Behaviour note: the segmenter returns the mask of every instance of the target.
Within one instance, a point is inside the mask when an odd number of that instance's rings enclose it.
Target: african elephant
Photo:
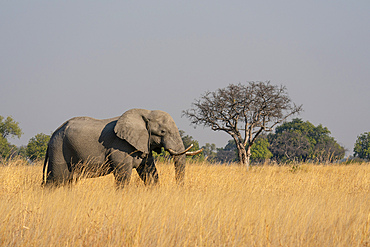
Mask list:
[[[80,176],[82,171],[88,177],[96,177],[113,173],[118,187],[122,187],[129,183],[133,167],[134,167],[145,184],[154,184],[158,182],[158,175],[152,151],[160,152],[162,146],[174,157],[175,177],[177,182],[182,184],[185,173],[185,155],[194,155],[203,151],[187,152],[191,147],[185,149],[177,127],[173,119],[168,113],[157,110],[153,111],[142,109],[132,109],[125,112],[121,116],[109,119],[100,120],[87,117],[78,117],[68,120],[53,133],[48,144],[43,170],[43,185],[62,185],[71,182],[75,176]]]

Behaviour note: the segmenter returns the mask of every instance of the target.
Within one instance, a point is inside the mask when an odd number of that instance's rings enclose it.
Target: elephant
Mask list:
[[[173,119],[168,113],[158,110],[132,109],[125,112],[119,117],[101,120],[88,117],[76,117],[67,121],[54,131],[48,144],[43,169],[43,185],[62,185],[69,184],[83,174],[87,177],[98,177],[113,173],[117,187],[122,188],[129,183],[133,168],[135,168],[139,176],[143,181],[145,185],[156,184],[158,180],[158,174],[153,156],[151,151],[161,152],[162,147],[172,155],[174,162],[176,183],[183,184],[185,174],[185,156],[199,154],[203,149],[189,152],[191,146],[185,149],[177,127]]]

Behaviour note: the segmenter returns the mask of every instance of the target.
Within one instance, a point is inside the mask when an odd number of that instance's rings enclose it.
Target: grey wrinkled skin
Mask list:
[[[168,113],[161,111],[152,111],[141,109],[131,109],[119,117],[101,120],[85,117],[78,117],[68,120],[53,133],[48,145],[43,171],[43,185],[63,185],[69,183],[78,176],[95,177],[102,176],[113,173],[118,187],[123,187],[129,183],[132,171],[134,167],[146,185],[158,183],[158,175],[152,151],[160,152],[161,147],[179,152],[185,149],[177,127],[173,119]],[[175,176],[178,183],[183,183],[185,171],[185,155],[174,156],[175,170]]]

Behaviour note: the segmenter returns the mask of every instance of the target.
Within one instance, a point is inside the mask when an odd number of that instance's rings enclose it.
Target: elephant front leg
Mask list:
[[[156,168],[155,163],[153,156],[150,155],[141,162],[140,166],[136,169],[140,177],[143,181],[145,185],[150,185],[159,183],[158,182],[158,173]]]
[[[132,171],[132,167],[128,165],[122,164],[117,166],[116,166],[113,172],[115,178],[116,186],[119,189],[121,189],[128,185],[130,181]]]

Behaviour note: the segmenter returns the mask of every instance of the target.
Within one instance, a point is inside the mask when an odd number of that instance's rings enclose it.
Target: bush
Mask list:
[[[46,152],[48,143],[50,139],[50,136],[42,133],[38,134],[35,137],[31,138],[27,146],[26,151],[28,158],[33,161],[38,160],[46,158],[45,157]]]
[[[356,141],[354,149],[354,156],[363,159],[370,159],[370,132],[366,132],[360,135],[359,135]]]

